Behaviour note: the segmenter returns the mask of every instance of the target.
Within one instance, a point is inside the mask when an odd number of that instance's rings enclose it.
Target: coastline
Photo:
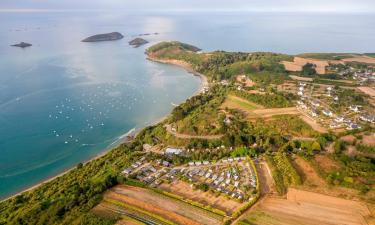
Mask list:
[[[143,127],[136,129],[132,131],[132,129],[127,132],[119,137],[119,140],[114,142],[114,145],[110,145],[105,149],[101,152],[90,158],[89,157],[86,161],[80,162],[84,165],[102,157],[110,151],[120,145],[124,143],[130,142],[134,139],[141,130],[148,126],[151,126],[159,123],[165,120],[169,115],[168,114]],[[199,77],[201,82],[199,89],[191,96],[187,98],[189,98],[200,94],[204,91],[205,87],[208,87],[208,80],[206,76],[194,70],[191,65],[185,62],[178,60],[164,60],[148,57],[145,59],[152,61],[160,63],[173,65],[178,66],[186,70],[187,72]],[[10,196],[0,200],[0,203],[22,194],[35,189],[43,185],[68,173],[77,167],[74,166],[61,172],[51,177],[45,179],[21,191],[11,195]],[[129,136],[133,136],[134,138],[129,138]]]
[[[191,64],[188,63],[180,60],[162,59],[158,59],[154,57],[152,57],[148,55],[146,59],[151,61],[160,63],[165,64],[174,65],[182,68],[186,70],[187,72],[199,77],[201,81],[200,87],[199,90],[192,96],[202,93],[207,86],[209,85],[207,76],[196,71],[192,68]]]

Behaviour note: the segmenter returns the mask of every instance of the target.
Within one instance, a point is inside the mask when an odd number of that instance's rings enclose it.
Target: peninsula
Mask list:
[[[122,39],[124,37],[121,33],[117,32],[110,32],[112,33],[107,33],[94,35],[86,38],[81,41],[84,42],[95,42],[108,41],[112,41]]]
[[[32,46],[32,44],[24,42],[20,42],[20,43],[12,45],[10,46],[17,47],[24,48]]]

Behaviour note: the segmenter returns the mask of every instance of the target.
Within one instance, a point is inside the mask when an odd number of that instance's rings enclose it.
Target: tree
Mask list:
[[[317,74],[316,73],[316,69],[315,71],[316,65],[309,63],[308,63],[304,65],[302,69],[302,74],[305,75],[309,76]]]
[[[321,149],[321,145],[317,142],[313,142],[312,146],[311,147],[312,150],[320,151]]]

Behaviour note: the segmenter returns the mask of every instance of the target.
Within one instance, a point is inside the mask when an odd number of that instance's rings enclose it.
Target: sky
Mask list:
[[[375,0],[0,0],[0,11],[44,11],[87,10],[121,10],[140,11],[155,10],[178,11],[249,11],[274,12],[348,12],[359,13],[366,12],[375,13]]]

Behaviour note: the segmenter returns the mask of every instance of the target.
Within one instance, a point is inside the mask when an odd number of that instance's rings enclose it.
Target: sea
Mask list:
[[[146,48],[161,41],[177,40],[195,45],[205,51],[225,50],[230,51],[266,51],[293,54],[309,52],[357,52],[361,53],[375,52],[375,14],[293,13],[182,11],[145,11],[141,12],[123,11],[49,11],[44,12],[0,12],[0,200],[8,197],[90,159],[119,144],[125,135],[152,124],[169,114],[175,105],[183,102],[199,90],[201,84],[199,78],[175,66],[148,61],[144,53]],[[122,40],[106,42],[86,43],[80,41],[91,35],[114,31],[120,32],[125,36]],[[150,43],[136,49],[130,46],[127,42],[140,35]],[[32,43],[32,47],[23,49],[9,46],[22,41]]]

